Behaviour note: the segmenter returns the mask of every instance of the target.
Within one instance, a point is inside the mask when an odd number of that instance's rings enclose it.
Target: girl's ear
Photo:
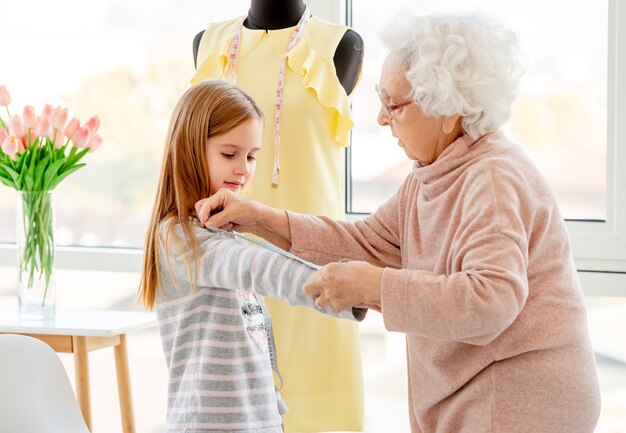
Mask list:
[[[455,129],[457,124],[460,119],[460,115],[456,115],[452,116],[443,116],[442,119],[441,129],[444,134],[451,134]]]

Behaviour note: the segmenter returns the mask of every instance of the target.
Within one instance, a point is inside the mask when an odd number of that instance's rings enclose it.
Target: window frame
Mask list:
[[[626,23],[626,7],[619,7],[619,0],[609,0],[608,15],[607,122],[607,216],[605,221],[566,220],[578,271],[593,271],[626,273],[626,125],[623,121],[626,117],[626,31],[623,27]]]
[[[618,120],[626,120],[626,7],[619,7],[619,0],[609,0],[608,33],[607,122],[607,217],[605,221],[566,220],[570,235],[575,262],[586,294],[598,296],[626,296],[626,123]],[[92,270],[122,272],[141,272],[142,250],[138,248],[80,247],[57,247],[56,267],[62,269]],[[352,1],[320,0],[309,0],[308,4],[316,15],[328,21],[352,24]],[[345,207],[348,220],[353,221],[363,218],[367,213],[353,213],[351,207],[352,189],[351,166],[351,150],[349,146],[345,151]],[[0,244],[0,266],[14,267],[16,263],[16,244]]]

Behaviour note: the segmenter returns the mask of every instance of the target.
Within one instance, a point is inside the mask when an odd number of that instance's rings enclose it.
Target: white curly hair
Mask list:
[[[406,77],[412,87],[412,97],[427,116],[442,116],[459,115],[462,119],[463,130],[474,139],[500,128],[510,117],[512,103],[516,97],[518,85],[525,68],[516,34],[488,16],[479,13],[415,15],[407,11],[402,11],[381,31],[381,39],[391,54],[398,55],[407,69]]]

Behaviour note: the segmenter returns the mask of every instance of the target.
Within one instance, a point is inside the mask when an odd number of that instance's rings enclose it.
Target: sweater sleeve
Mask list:
[[[384,324],[388,330],[420,335],[429,339],[453,341],[479,345],[485,345],[491,342],[513,322],[522,309],[528,296],[528,287],[524,254],[515,240],[502,233],[491,233],[476,237],[465,246],[462,270],[448,275],[443,275],[421,270],[401,270],[387,269],[383,270],[381,297]]]
[[[396,268],[401,267],[401,262],[398,207],[399,207],[399,194],[396,194],[375,212],[363,220],[354,223],[334,220],[326,217],[300,214],[287,211],[289,221],[292,245],[291,252],[314,263],[325,264],[342,260],[356,260],[365,261],[377,266]]]
[[[464,190],[453,201],[453,212],[461,216],[454,223],[454,236],[447,251],[442,251],[442,265],[448,271],[411,269],[399,270],[387,269],[383,271],[381,294],[383,319],[388,330],[420,335],[433,340],[453,341],[478,345],[488,345],[513,323],[523,309],[529,294],[528,275],[528,233],[521,216],[533,213],[530,205],[520,202],[524,190],[519,180],[502,168],[495,177],[488,168],[466,173]]]
[[[293,306],[305,306],[331,316],[354,320],[363,320],[367,310],[358,308],[335,313],[328,309],[320,309],[312,296],[304,294],[302,287],[317,270],[315,266],[260,247],[247,245],[245,242],[220,236],[198,226],[191,226],[199,248],[198,266],[196,273],[191,250],[186,242],[179,241],[183,238],[182,229],[177,225],[165,243],[167,233],[162,230],[161,249],[161,264],[169,268],[169,276],[179,284],[192,285],[244,291],[281,299]],[[169,253],[165,255],[165,244]]]

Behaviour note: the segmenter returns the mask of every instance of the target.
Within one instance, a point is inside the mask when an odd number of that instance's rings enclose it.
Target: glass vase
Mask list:
[[[49,320],[54,319],[56,303],[55,276],[54,271],[55,248],[54,237],[54,206],[53,193],[49,191],[38,191],[34,192],[18,191],[17,210],[17,245],[19,278],[18,289],[19,316],[21,320]]]

